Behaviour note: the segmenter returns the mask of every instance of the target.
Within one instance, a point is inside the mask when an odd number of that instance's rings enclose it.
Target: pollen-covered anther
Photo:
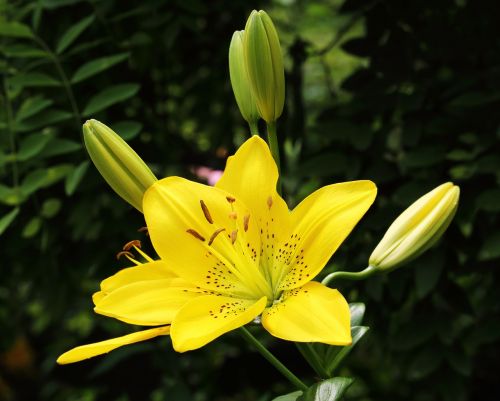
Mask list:
[[[237,238],[237,236],[238,230],[233,230],[231,233],[231,243],[234,244]]]
[[[231,211],[233,212],[230,212],[228,216],[229,216],[230,219],[236,220],[237,218],[237,213],[235,211]]]
[[[134,256],[134,254],[128,251],[121,251],[116,254],[116,259],[118,260],[123,256],[130,257],[128,258],[133,258]]]
[[[273,203],[272,197],[270,195],[267,199],[267,205],[269,209],[272,207]]]
[[[237,200],[234,197],[230,196],[226,196],[226,200],[231,204],[235,202]]]
[[[122,250],[124,251],[128,251],[132,248],[134,247],[141,248],[141,241],[139,240],[133,240],[128,242],[123,246]]]
[[[145,233],[146,236],[150,236],[149,235],[148,227],[146,226],[140,228],[136,231],[143,233]]]
[[[223,231],[225,231],[225,228],[219,228],[212,234],[208,242],[209,247],[213,242],[217,236],[219,234]]]
[[[245,214],[243,223],[244,227],[244,231],[246,232],[248,231],[250,215],[246,215]]]
[[[193,229],[189,229],[185,231],[190,234],[196,238],[204,242],[205,240],[205,238],[195,230]]]
[[[200,200],[200,202],[201,208],[206,219],[210,224],[213,224],[213,220],[208,209],[208,208],[203,200]]]

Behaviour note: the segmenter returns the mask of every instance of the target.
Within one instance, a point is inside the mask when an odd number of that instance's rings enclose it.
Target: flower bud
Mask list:
[[[285,90],[284,72],[283,61],[278,35],[272,21],[265,11],[255,11],[254,9],[249,17],[245,26],[244,43],[244,56],[250,84],[260,116],[268,123],[276,121],[281,114],[284,106]]]
[[[250,86],[248,75],[244,59],[243,49],[244,31],[236,31],[233,35],[229,49],[229,70],[231,83],[237,104],[244,119],[248,122],[250,126],[256,125],[259,118],[259,114],[255,102]]]
[[[117,134],[111,129],[102,123],[96,120],[88,120],[83,126],[83,135],[86,148],[95,166],[106,181],[117,194],[134,207],[142,212],[142,200],[145,192],[157,179],[145,163],[129,145]]]
[[[460,188],[449,182],[439,186],[420,198],[404,211],[391,225],[380,242],[372,253],[369,259],[369,265],[381,270],[390,270],[417,257],[437,242],[451,222],[457,210]]]

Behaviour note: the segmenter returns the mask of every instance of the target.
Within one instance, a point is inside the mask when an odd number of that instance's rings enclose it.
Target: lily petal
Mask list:
[[[259,271],[260,244],[258,227],[252,221],[253,217],[250,211],[239,198],[220,189],[197,183],[177,177],[169,177],[152,185],[145,194],[143,208],[151,239],[155,249],[163,260],[174,269],[178,276],[202,288],[230,295],[246,296],[257,293],[261,296],[269,291],[267,282]]]
[[[242,326],[250,322],[264,310],[267,301],[267,297],[263,297],[257,301],[238,299],[229,297],[209,295],[194,299],[181,309],[174,319],[171,332],[173,347],[178,352],[183,352],[199,348],[225,333]]]
[[[95,312],[100,314],[118,319],[127,323],[148,326],[155,326],[163,324],[170,324],[176,314],[186,303],[203,294],[193,287],[180,287],[175,285],[175,279],[166,279],[162,280],[157,280],[141,281],[120,287],[96,302]]]
[[[288,252],[285,262],[288,266],[289,270],[279,286],[281,290],[297,288],[305,284],[317,275],[374,201],[377,191],[375,184],[369,180],[348,182],[330,185],[317,190],[306,198],[292,211],[291,215],[293,230],[288,242],[284,246],[283,253]]]
[[[347,345],[351,343],[350,316],[348,303],[338,291],[327,287],[317,282],[308,282],[304,287],[284,292],[282,301],[265,310],[262,316],[262,324],[271,335],[282,339],[300,342],[320,342],[335,345]]]
[[[272,263],[273,254],[279,244],[286,239],[290,231],[290,214],[286,203],[276,191],[276,187],[278,179],[278,169],[266,142],[257,136],[253,136],[242,145],[233,156],[228,158],[225,170],[223,175],[215,187],[226,190],[242,200],[252,212],[252,224],[258,223],[261,236],[263,262],[259,265],[270,281],[274,281],[283,272],[275,270],[281,266]]]
[[[146,340],[162,335],[168,335],[170,331],[170,326],[165,326],[141,331],[123,336],[95,343],[79,346],[61,355],[57,360],[57,364],[67,364],[76,362],[91,358],[111,351],[122,346]]]
[[[142,281],[169,279],[177,277],[167,266],[166,262],[160,261],[155,261],[153,262],[145,263],[140,265],[122,269],[112,276],[106,279],[101,282],[101,291],[108,293],[113,291],[118,288],[135,282]]]

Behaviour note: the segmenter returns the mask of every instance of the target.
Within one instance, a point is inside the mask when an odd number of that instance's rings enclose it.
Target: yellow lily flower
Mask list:
[[[64,354],[58,359],[58,363],[70,363],[106,352],[119,346],[170,333],[175,351],[182,352],[199,348],[223,334],[253,321],[259,321],[270,334],[282,339],[300,342],[319,342],[336,345],[351,344],[349,307],[343,296],[337,291],[312,280],[320,271],[370,206],[376,195],[376,186],[370,181],[355,181],[326,186],[310,195],[291,211],[276,190],[278,171],[266,142],[255,136],[245,142],[234,155],[228,159],[224,174],[214,188],[177,177],[171,177],[155,182],[144,194],[143,209],[151,240],[160,259],[123,270],[102,282],[101,291],[94,295],[95,312],[132,324],[161,327],[103,342],[79,347]]]

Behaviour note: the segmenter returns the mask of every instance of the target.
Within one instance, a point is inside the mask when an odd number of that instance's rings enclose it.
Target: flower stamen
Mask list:
[[[231,242],[234,246],[235,241],[236,242],[238,230],[236,229],[231,232]]]
[[[122,249],[124,251],[128,251],[132,248],[134,247],[141,248],[141,241],[139,240],[131,240],[124,245]]]
[[[190,234],[196,238],[203,242],[205,241],[205,238],[195,230],[193,229],[189,229],[185,231]]]
[[[219,234],[224,231],[225,231],[225,228],[219,228],[212,234],[208,242],[209,247],[213,242],[217,236]]]
[[[201,208],[206,219],[210,224],[213,224],[213,220],[208,209],[208,208],[203,200],[200,200],[200,202]]]

